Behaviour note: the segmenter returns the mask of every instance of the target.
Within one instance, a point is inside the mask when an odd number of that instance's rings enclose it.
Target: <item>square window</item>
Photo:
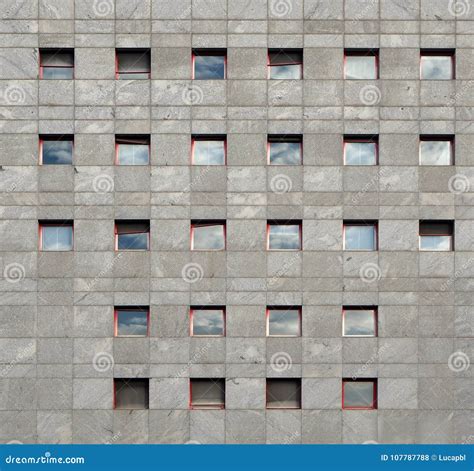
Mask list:
[[[301,378],[273,378],[271,379],[267,379],[266,386],[266,409],[301,409]]]
[[[284,337],[297,337],[301,335],[301,307],[292,307],[282,306],[280,307],[269,307],[267,310],[267,336]]]
[[[143,379],[131,378],[129,379],[114,379],[114,409],[149,409],[149,379]]]
[[[342,388],[342,405],[343,409],[377,409],[377,380],[375,379],[354,380],[350,379],[343,379]]]
[[[373,251],[377,250],[377,224],[374,222],[366,222],[362,223],[355,221],[357,222],[344,222],[344,250],[350,250]]]
[[[191,398],[190,403],[192,409],[225,409],[225,379],[211,379],[190,379]]]
[[[129,306],[131,307],[115,307],[115,336],[124,337],[144,337],[148,336],[149,328],[149,307]]]
[[[225,136],[192,136],[192,165],[225,165],[226,161],[226,140]]]
[[[282,223],[276,222],[267,223],[267,246],[268,250],[301,250],[301,232],[302,226],[301,222],[294,222],[290,223],[286,222]]]
[[[134,136],[130,135],[123,135],[121,136],[117,135],[115,139],[116,145],[116,165],[148,165],[150,161],[150,137],[146,135],[138,135]]]
[[[268,161],[269,165],[302,165],[302,136],[274,136],[272,135],[268,137]]]
[[[150,225],[149,221],[140,220],[136,221],[132,220],[119,220],[115,222],[115,250],[149,250]]]
[[[39,53],[40,61],[40,79],[54,79],[58,80],[63,79],[74,79],[74,49],[60,49],[42,48]]]
[[[47,221],[41,222],[40,220],[40,250],[45,251],[73,251],[73,221]]]
[[[420,136],[420,165],[433,166],[448,166],[454,164],[454,138],[451,136]]]
[[[303,54],[302,50],[288,49],[269,49],[269,79],[302,79],[303,69]]]
[[[421,50],[420,69],[420,78],[426,80],[450,80],[455,78],[455,54],[453,50]]]
[[[345,50],[344,79],[352,79],[363,80],[378,79],[378,50]]]
[[[40,135],[40,165],[71,165],[73,161],[73,136],[69,135]]]
[[[363,166],[370,166],[377,165],[378,161],[378,140],[376,136],[344,136],[344,165]]]
[[[427,251],[450,251],[454,250],[454,225],[453,221],[420,221],[419,226],[420,250]]]
[[[343,336],[350,337],[377,337],[377,308],[360,306],[343,307]]]
[[[130,49],[116,49],[116,78],[122,80],[149,79],[151,74],[150,50],[148,49],[128,48]]]
[[[191,316],[191,336],[202,336],[206,337],[213,336],[220,337],[225,336],[225,309],[222,307],[193,307],[190,312]]]
[[[226,78],[226,49],[195,49],[193,52],[193,79],[202,80],[220,80]]]
[[[221,221],[191,221],[191,250],[225,250],[226,245],[225,242],[225,222]]]

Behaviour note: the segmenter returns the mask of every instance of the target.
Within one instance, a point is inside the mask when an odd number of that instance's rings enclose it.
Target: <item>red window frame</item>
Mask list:
[[[121,53],[134,52],[138,53],[143,52],[148,54],[150,59],[150,71],[136,71],[126,72],[126,74],[148,74],[148,79],[152,78],[151,77],[151,48],[115,48],[115,78],[117,81],[120,77],[119,66],[119,54]],[[131,80],[133,79],[128,79]]]
[[[344,135],[343,140],[343,165],[351,167],[370,167],[379,165],[379,139],[378,135],[371,136],[369,135]],[[352,165],[346,163],[346,143],[360,143],[375,144],[375,164],[371,165]]]
[[[192,135],[191,140],[191,165],[194,165],[202,167],[207,166],[202,164],[196,164],[194,161],[194,157],[195,145],[196,141],[223,141],[224,145],[224,163],[221,165],[227,165],[227,135]],[[216,167],[219,167],[219,165],[212,165]]]
[[[49,135],[45,134],[41,134],[39,137],[39,165],[43,166],[43,145],[44,141],[59,141],[63,142],[64,141],[68,142],[71,141],[72,145],[72,160],[71,165],[74,165],[74,135],[55,135],[51,134]]]
[[[225,409],[226,393],[226,382],[225,378],[189,378],[189,409],[194,410],[221,410]],[[193,401],[192,384],[194,379],[217,380],[223,381],[224,387],[224,403],[218,404],[209,404],[193,405]]]
[[[151,144],[150,135],[115,135],[115,153],[114,164],[117,166],[129,167],[134,166],[142,167],[149,166],[151,162]],[[131,140],[136,139],[140,139],[147,140],[148,150],[148,164],[139,165],[121,164],[119,162],[119,146],[126,143],[117,142],[117,140],[126,140],[129,139]],[[133,144],[132,142],[129,143]]]
[[[39,79],[43,79],[44,75],[44,68],[63,68],[72,69],[72,79],[61,79],[64,80],[75,80],[75,65],[74,48],[39,48]],[[49,52],[54,52],[52,51],[61,52],[61,51],[71,53],[73,57],[73,66],[44,66],[42,63],[42,53]]]
[[[343,75],[345,80],[378,80],[380,77],[379,53],[379,49],[375,48],[375,49],[344,49],[343,70]],[[365,57],[375,57],[375,61],[376,75],[375,79],[346,79],[346,74],[347,56]]]
[[[266,306],[266,336],[273,338],[297,338],[302,336],[302,306]],[[289,334],[281,335],[274,335],[270,334],[270,311],[279,311],[294,310],[298,310],[298,335],[287,335]]]
[[[422,77],[422,57],[431,57],[435,56],[440,57],[450,57],[451,59],[452,72],[450,80],[456,80],[456,66],[455,53],[455,49],[421,49],[420,51],[419,72],[419,76],[420,80],[429,80]]]
[[[378,221],[355,221],[349,220],[351,221],[343,221],[343,250],[353,251],[360,252],[371,252],[379,250],[379,244],[378,225]],[[375,243],[375,247],[371,250],[365,249],[346,249],[346,245],[345,236],[347,226],[374,226]]]
[[[444,167],[455,165],[455,135],[420,135],[419,142],[419,166],[432,166],[430,165],[422,164],[421,159],[422,155],[421,154],[421,143],[424,142],[437,141],[450,142],[450,163]]]
[[[200,338],[221,338],[226,337],[226,310],[225,306],[207,306],[202,305],[198,306],[190,306],[190,336]],[[194,312],[200,310],[211,310],[222,311],[223,321],[223,334],[215,335],[195,335],[193,331],[193,322]]]
[[[150,222],[147,220],[116,220],[114,223],[114,251],[139,251],[144,252],[150,250],[150,235],[151,229],[150,225],[147,234],[147,249],[118,249],[118,235],[119,235],[118,231],[117,224],[131,222],[129,223]],[[143,234],[143,232],[129,232],[126,234]]]
[[[266,247],[267,251],[284,252],[294,252],[301,251],[303,243],[302,236],[302,220],[297,220],[295,221],[267,221],[266,234]],[[285,225],[289,226],[294,225],[299,225],[299,248],[295,249],[270,249],[270,226],[283,226]]]
[[[377,390],[378,382],[376,378],[359,378],[355,379],[351,378],[342,378],[342,410],[373,410],[377,409]],[[344,403],[345,401],[345,384],[349,382],[371,382],[373,385],[373,398],[371,406],[367,407],[345,407]]]
[[[299,142],[300,146],[300,163],[297,165],[303,165],[303,135],[267,135],[267,165],[272,166],[275,164],[271,164],[270,159],[271,143],[278,142],[284,143],[288,143]],[[296,165],[290,165],[288,166],[296,167]],[[286,141],[285,138],[289,138]],[[282,167],[286,165],[281,165]]]
[[[148,410],[150,407],[150,402],[149,395],[150,389],[149,378],[115,378],[114,376],[113,381],[113,409],[116,410]],[[116,392],[117,394],[116,385],[116,380],[132,380],[135,379],[141,380],[145,381],[148,381],[148,403],[146,408],[144,409],[130,409],[126,408],[122,409],[117,409],[117,405]]]
[[[419,220],[419,250],[425,252],[445,252],[454,251],[454,242],[455,228],[455,224],[453,220]],[[437,251],[421,249],[421,236],[431,237],[430,236],[450,237],[450,249],[445,251]],[[452,230],[450,234],[448,233],[421,234],[421,222],[426,223],[450,223]]]
[[[150,310],[149,306],[114,306],[114,337],[125,338],[145,338],[150,336]],[[118,315],[119,311],[142,311],[146,312],[147,326],[147,331],[146,335],[118,335]]]
[[[204,252],[209,251],[216,252],[225,251],[227,246],[226,224],[226,220],[192,220],[190,227],[190,250],[193,251]],[[213,226],[217,226],[219,225],[223,225],[224,243],[224,249],[194,249],[194,230],[196,227]]]
[[[301,378],[293,378],[295,377],[288,378],[284,378],[276,377],[274,378],[266,378],[265,391],[265,408],[269,410],[302,410],[302,383]],[[299,389],[300,393],[299,398],[299,407],[272,407],[268,405],[268,401],[269,393],[268,391],[269,387],[269,382],[277,379],[292,380],[296,382],[299,380]]]
[[[49,252],[69,252],[74,251],[74,247],[75,243],[74,238],[74,220],[50,220],[44,221],[42,220],[38,222],[38,229],[39,251],[44,252],[42,251]],[[48,226],[49,227],[59,227],[70,226],[72,230],[72,250],[65,250],[51,251],[43,250],[43,228]]]
[[[296,65],[300,65],[300,77],[297,79],[292,80],[303,80],[304,76],[304,70],[303,63],[304,65],[303,49],[299,48],[293,49],[295,48],[269,48],[267,51],[267,79],[271,79],[271,67],[275,66]],[[271,54],[275,54],[280,52],[287,53],[299,53],[301,56],[301,60],[298,62],[292,62],[277,64],[271,64]]]
[[[378,337],[378,306],[343,306],[342,311],[342,337],[347,338],[374,338]],[[344,327],[345,317],[346,311],[354,311],[356,310],[371,310],[373,314],[374,324],[374,335],[346,335],[344,331],[345,331]]]
[[[192,80],[227,80],[227,48],[218,49],[220,48],[214,49],[211,48],[207,49],[202,49],[196,48],[192,50]],[[224,77],[221,79],[195,79],[195,60],[196,56],[207,56],[224,57]]]

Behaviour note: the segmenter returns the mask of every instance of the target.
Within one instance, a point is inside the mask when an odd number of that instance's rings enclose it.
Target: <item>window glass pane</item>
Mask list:
[[[300,336],[300,314],[298,309],[269,309],[268,316],[268,332],[270,336]]]
[[[50,226],[46,225],[42,227],[42,250],[49,251],[68,251],[73,249],[73,231],[72,226],[68,225],[60,226]]]
[[[225,79],[225,56],[221,55],[194,55],[194,79]]]
[[[148,233],[130,233],[128,234],[118,234],[118,250],[148,250]]]
[[[72,51],[56,50],[49,51],[41,50],[40,53],[41,61],[41,65],[45,67],[47,66],[58,67],[74,67],[74,55]]]
[[[269,52],[270,64],[271,66],[296,64],[299,65],[303,63],[302,56],[302,52],[284,50],[280,50],[276,52]]]
[[[376,150],[376,143],[370,142],[346,142],[344,147],[345,151],[345,165],[377,165]]]
[[[296,250],[300,249],[300,225],[280,225],[270,224],[269,227],[269,249],[276,250]]]
[[[42,165],[63,165],[72,164],[73,141],[67,140],[61,141],[47,140],[42,140]]]
[[[149,390],[149,379],[114,379],[115,391],[115,409],[148,409],[149,399],[148,400]]]
[[[270,65],[270,79],[301,79],[302,73],[302,64],[291,64],[287,65]]]
[[[195,140],[194,145],[193,164],[198,165],[225,165],[225,142],[222,140]]]
[[[451,165],[452,161],[451,156],[451,142],[446,140],[442,141],[424,141],[424,140],[420,142],[420,163],[423,165]]]
[[[288,379],[269,379],[267,382],[267,408],[301,408],[301,384],[300,380]]]
[[[207,335],[211,335],[220,336],[224,335],[224,314],[222,309],[193,309],[192,314],[192,331],[194,336]]]
[[[47,67],[43,67],[42,76],[45,79],[73,79],[73,67]]]
[[[124,310],[120,309],[117,312],[117,336],[147,336],[148,330],[148,315],[147,311],[141,310],[132,310],[128,309]]]
[[[139,51],[117,51],[119,79],[148,79],[150,71],[150,52],[147,50],[143,50]]]
[[[141,144],[118,144],[118,161],[119,165],[147,165],[149,162],[149,146]]]
[[[346,381],[344,384],[344,407],[348,408],[352,407],[371,408],[373,407],[374,393],[374,383],[371,381]]]
[[[297,165],[301,164],[301,142],[270,142],[270,165]]]
[[[429,80],[448,80],[453,78],[453,62],[451,56],[421,56],[421,78]]]
[[[376,56],[367,56],[347,55],[345,59],[345,79],[377,79],[377,73]]]
[[[345,250],[376,250],[376,233],[374,225],[345,225]]]
[[[204,408],[209,407],[214,408],[223,406],[225,403],[225,382],[221,379],[191,379],[191,402],[193,407],[200,407]]]
[[[444,236],[420,236],[420,249],[430,251],[451,251],[451,245],[452,237],[448,235]]]
[[[344,336],[375,336],[376,331],[375,320],[375,314],[373,310],[352,309],[345,309],[343,321],[344,329]]]
[[[223,250],[225,247],[224,226],[221,223],[216,225],[203,225],[201,226],[197,225],[193,226],[193,250]]]

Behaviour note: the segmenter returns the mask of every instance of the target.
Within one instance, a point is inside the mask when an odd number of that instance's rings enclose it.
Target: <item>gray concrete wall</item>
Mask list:
[[[425,0],[51,0],[2,0],[0,7],[0,373],[0,441],[72,443],[364,443],[458,443],[472,441],[473,368],[467,363],[472,356],[474,263],[473,219],[474,7],[471,1]],[[147,339],[113,338],[113,305],[151,305],[151,333]],[[205,340],[189,337],[189,305],[226,305],[227,337]],[[190,166],[190,134],[228,134],[227,166],[206,169]],[[266,219],[302,219],[304,249],[296,254],[265,251]],[[227,251],[216,253],[190,252],[189,229],[190,219],[227,219]],[[418,221],[422,219],[455,219],[456,251],[441,253],[418,252]],[[378,377],[378,410],[364,411],[341,410],[341,377]],[[114,219],[150,219],[152,249],[147,253],[114,252]],[[304,166],[293,167],[266,166],[266,134],[304,134]],[[345,134],[379,134],[380,165],[376,167],[343,167],[341,137]],[[354,304],[379,306],[378,338],[341,338],[341,307]],[[189,410],[189,377],[218,377],[227,379],[226,410]],[[267,305],[303,305],[303,332],[300,338],[266,338],[265,309]],[[75,80],[55,81],[38,80],[39,47],[75,47]],[[267,81],[268,47],[304,48],[304,81]],[[71,253],[38,252],[38,223],[42,219],[74,219],[76,245]],[[343,81],[343,48],[380,48],[380,81]],[[419,48],[456,48],[456,81],[419,81]],[[150,167],[114,167],[114,134],[152,134]],[[302,410],[265,410],[265,377],[302,377]],[[150,377],[150,410],[132,411],[113,410],[113,378]],[[420,168],[418,161],[419,134],[455,134],[456,166]],[[228,48],[228,78],[224,81],[191,81],[191,48]],[[151,80],[115,81],[115,47],[151,47]],[[342,251],[342,221],[346,219],[379,220],[379,251],[359,253]],[[75,134],[74,166],[38,166],[38,134]],[[290,360],[282,371],[271,362],[281,355]],[[189,267],[198,269],[198,281],[189,283]]]

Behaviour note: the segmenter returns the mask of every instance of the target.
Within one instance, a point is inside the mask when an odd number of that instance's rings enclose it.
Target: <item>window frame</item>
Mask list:
[[[74,220],[38,220],[39,246],[39,252],[73,252],[75,247],[74,226]],[[71,227],[72,235],[72,245],[71,249],[65,250],[43,250],[43,227],[64,227],[66,226]]]
[[[420,49],[419,70],[419,80],[438,81],[447,81],[456,79],[456,58],[455,60],[456,53],[456,48],[448,49],[441,49],[437,48],[429,49],[424,48]],[[451,77],[448,79],[428,79],[422,77],[422,65],[423,57],[451,57]]]
[[[303,135],[297,134],[280,135],[276,134],[267,134],[267,165],[273,167],[297,167],[303,165]],[[294,165],[290,164],[272,164],[270,159],[271,157],[271,144],[275,142],[286,143],[299,143],[300,147],[300,162]]]
[[[377,48],[370,49],[364,48],[348,48],[344,49],[343,70],[343,76],[344,80],[380,80],[380,68],[379,49]],[[346,77],[347,58],[348,56],[357,57],[375,57],[375,67],[376,77],[372,79],[355,79]]]
[[[124,306],[114,306],[114,338],[146,338],[150,336],[150,310],[149,306],[135,306],[128,305]],[[131,334],[127,335],[119,334],[118,331],[118,316],[120,311],[141,311],[146,312],[147,331],[146,335],[135,335]]]
[[[377,378],[359,378],[355,379],[351,378],[342,378],[342,410],[378,410],[378,382]],[[373,385],[373,395],[372,402],[371,406],[367,407],[363,407],[355,406],[345,407],[344,403],[345,401],[345,384],[351,382],[349,383],[362,382],[371,382]]]
[[[74,48],[50,48],[46,47],[44,48],[39,48],[38,52],[39,58],[39,80],[75,80],[75,52]],[[42,54],[49,51],[58,53],[62,51],[68,53],[72,54],[73,62],[73,66],[44,66],[42,63]],[[72,69],[72,77],[67,79],[50,79],[44,78],[44,68],[50,68],[48,67],[55,68],[63,68]]]
[[[267,48],[267,80],[304,80],[304,48]],[[271,66],[283,66],[285,65],[300,65],[300,77],[296,79],[294,78],[271,78]],[[301,54],[301,62],[284,64],[286,63],[271,65],[271,54],[276,54],[280,52],[287,53],[297,53]]]
[[[266,337],[271,338],[298,338],[302,337],[302,306],[293,305],[289,306],[284,306],[278,305],[274,306],[270,305],[266,307]],[[298,334],[294,335],[286,334],[282,335],[278,335],[270,334],[270,311],[282,311],[285,310],[298,310]]]
[[[227,239],[226,224],[226,220],[191,220],[190,227],[190,250],[196,252],[221,252],[226,251],[227,247]],[[194,231],[196,227],[215,226],[219,225],[223,225],[224,244],[224,248],[220,249],[198,249],[194,248]]]
[[[266,378],[265,387],[265,410],[302,410],[302,378],[296,377],[282,378],[284,377],[272,377],[270,378]],[[272,407],[268,405],[269,393],[269,383],[279,379],[284,380],[290,381],[299,382],[299,407]]]
[[[219,167],[227,165],[227,135],[217,135],[193,134],[191,137],[191,157],[190,161],[192,166],[203,167]],[[216,141],[220,142],[223,141],[224,147],[224,164],[219,164],[213,165],[199,164],[195,163],[194,158],[195,147],[195,143],[201,141]]]
[[[189,378],[189,410],[225,410],[226,406],[226,378],[208,378],[201,377],[197,378]],[[193,380],[222,381],[224,388],[224,402],[219,404],[205,404],[197,405],[193,404]]]
[[[374,252],[379,250],[379,242],[378,225],[378,221],[370,220],[371,221],[343,220],[343,251],[366,252]],[[374,226],[374,231],[375,243],[373,249],[356,249],[346,248],[346,226]]]
[[[266,250],[274,252],[298,252],[303,250],[302,220],[288,221],[271,220],[267,220],[266,231]],[[299,248],[295,249],[274,249],[270,248],[270,226],[286,226],[299,225]]]
[[[47,166],[51,165],[53,166],[62,165],[66,166],[69,165],[74,166],[74,147],[75,149],[74,140],[74,135],[70,134],[63,134],[59,135],[53,134],[40,134],[38,143],[39,145],[39,157],[38,161],[40,166]],[[72,149],[71,162],[70,164],[44,164],[43,160],[44,142],[46,141],[68,142],[70,141],[72,145]]]
[[[149,220],[114,220],[114,250],[117,252],[127,251],[128,252],[143,252],[150,251],[150,240],[151,226]],[[119,235],[117,225],[121,223],[129,223],[133,223],[148,222],[149,226],[148,225],[147,240],[147,249],[118,249],[118,237]],[[129,234],[142,234],[142,232],[130,232]]]
[[[150,383],[149,378],[117,378],[113,377],[113,410],[124,410],[128,411],[139,410],[150,410]],[[147,381],[148,386],[147,395],[147,408],[117,408],[117,388],[116,381],[118,380],[124,381],[126,380],[131,381],[136,380]]]
[[[227,69],[228,71],[227,62],[227,48],[192,48],[192,80],[227,80]],[[207,78],[201,79],[195,77],[195,60],[197,56],[201,57],[205,56],[218,57],[224,57],[224,74],[223,78]]]
[[[191,306],[189,311],[190,319],[190,337],[203,338],[222,338],[226,337],[226,306],[211,306],[199,305],[195,306]],[[222,311],[223,325],[223,334],[216,335],[212,335],[208,334],[204,335],[194,334],[194,327],[193,323],[194,315],[195,311],[199,311],[200,310],[211,310]]]
[[[372,136],[368,135],[343,135],[343,166],[352,167],[375,167],[379,165],[379,136],[377,135]],[[346,161],[346,144],[350,143],[358,143],[375,144],[375,163],[368,165],[360,165],[348,164]]]
[[[150,135],[145,134],[143,135],[127,135],[115,134],[115,152],[114,165],[121,167],[143,167],[150,166],[151,162],[151,142]],[[123,164],[119,163],[119,146],[124,143],[117,142],[117,140],[127,140],[127,139],[131,140],[136,139],[140,139],[147,140],[147,144],[143,144],[148,146],[148,164]],[[133,144],[132,142],[129,143]]]
[[[145,48],[137,47],[139,48],[129,47],[123,48],[115,48],[115,80],[151,80],[151,48]],[[148,74],[148,77],[145,79],[136,79],[132,78],[122,79],[120,78],[119,65],[119,53],[132,53],[134,52],[138,53],[141,52],[146,52],[149,57],[149,64],[150,68],[149,71],[141,71],[125,72],[128,74]]]
[[[420,252],[427,252],[442,253],[451,252],[455,250],[455,220],[419,220],[419,230],[418,232],[419,236],[418,238],[419,242],[418,247]],[[445,237],[450,236],[450,246],[449,250],[430,250],[421,248],[421,238],[425,236],[427,237],[432,236]],[[421,235],[421,222],[426,223],[434,223],[432,224],[441,223],[450,223],[452,230],[451,234],[442,233],[438,234],[427,234]]]
[[[364,306],[358,305],[356,306],[344,305],[342,309],[342,338],[378,338],[378,306]],[[358,311],[356,310],[367,311],[371,310],[374,322],[374,335],[349,335],[345,334],[345,321],[346,311]]]
[[[455,165],[455,136],[446,134],[444,135],[433,135],[423,134],[419,136],[419,166],[426,167],[449,167]],[[421,146],[422,142],[438,142],[436,141],[449,142],[450,146],[450,163],[445,165],[440,165],[422,164],[422,157]]]

